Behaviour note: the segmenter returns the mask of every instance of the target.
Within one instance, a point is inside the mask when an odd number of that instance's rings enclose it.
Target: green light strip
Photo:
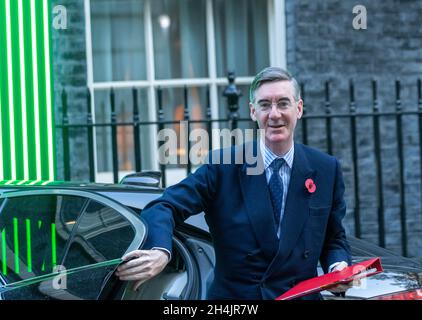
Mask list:
[[[55,223],[52,223],[51,226],[51,234],[52,252],[52,268],[54,269],[56,266],[57,261],[56,252],[56,228]]]
[[[14,114],[14,109],[13,74],[13,63],[11,33],[11,19],[10,0],[6,0],[5,3],[6,25],[6,32],[7,38],[6,42],[7,50],[7,71],[8,75],[9,103],[9,125],[10,149],[10,156],[11,174],[12,180],[16,180],[16,162],[15,137]]]
[[[14,243],[15,259],[15,273],[18,274],[19,274],[20,271],[19,266],[19,247],[18,228],[18,222],[17,218],[13,218],[14,239]]]
[[[7,260],[6,243],[6,229],[4,229],[1,231],[2,249],[2,273],[5,275],[7,275]]]
[[[31,18],[32,26],[31,30],[32,40],[32,51],[33,73],[33,77],[34,93],[39,93],[38,74],[37,46],[37,41],[36,36],[37,32],[36,19],[35,0],[31,0]],[[37,181],[42,179],[41,166],[42,165],[41,158],[40,142],[39,135],[35,135],[36,160],[37,166],[36,177]],[[35,126],[35,132],[40,133],[40,128],[39,124],[40,120],[39,109],[39,99],[38,94],[34,94],[34,98]]]
[[[29,179],[28,153],[28,142],[27,135],[28,137],[27,126],[27,117],[26,90],[26,85],[25,81],[26,77],[25,70],[25,59],[24,52],[25,54],[24,37],[24,26],[23,7],[22,0],[18,0],[19,22],[19,44],[20,48],[19,52],[20,56],[21,85],[20,87],[21,91],[21,100],[22,120],[23,154],[24,176],[25,180]]]
[[[28,272],[32,272],[32,254],[31,249],[32,251],[31,242],[31,224],[29,219],[26,219],[26,229],[27,247],[27,268]]]
[[[52,115],[53,115],[52,100],[50,97],[52,97],[51,81],[52,81],[51,77],[50,54],[50,35],[49,28],[50,24],[49,19],[49,0],[44,0],[43,8],[44,10],[44,40],[45,64],[46,86],[47,108],[47,124],[48,144],[47,142],[48,150],[48,179],[55,179],[54,147],[53,134],[54,133]]]
[[[0,150],[0,180],[38,180],[43,181],[54,180],[56,175],[54,109],[54,89],[52,72],[51,19],[51,0],[2,0],[0,4]]]

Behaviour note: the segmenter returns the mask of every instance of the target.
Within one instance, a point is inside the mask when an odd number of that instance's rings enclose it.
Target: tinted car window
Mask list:
[[[86,299],[96,299],[101,291],[102,288],[115,269],[120,259],[133,241],[135,235],[135,231],[130,223],[117,211],[109,207],[92,200],[79,220],[62,265],[68,270],[76,268],[89,268],[89,270],[84,270],[73,273],[67,280],[67,284],[66,293],[75,297]]]
[[[9,283],[51,273],[63,256],[64,250],[76,220],[87,200],[81,197],[54,195],[44,195],[7,197],[0,213],[1,272],[4,279]]]

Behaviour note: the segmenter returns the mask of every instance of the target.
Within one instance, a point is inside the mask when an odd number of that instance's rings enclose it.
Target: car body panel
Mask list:
[[[162,273],[144,284],[138,292],[131,291],[130,285],[120,285],[119,289],[113,289],[119,281],[113,278],[112,271],[107,272],[108,278],[102,280],[101,287],[107,287],[100,296],[87,298],[128,299],[205,299],[207,290],[213,278],[213,272],[215,261],[215,255],[210,234],[203,213],[191,217],[182,224],[177,225],[174,237],[174,252],[172,260]],[[147,228],[142,221],[141,211],[149,202],[158,198],[164,191],[159,188],[125,185],[94,184],[90,183],[60,183],[41,186],[15,185],[0,185],[0,208],[5,205],[4,199],[25,196],[49,194],[60,195],[83,195],[110,207],[123,214],[138,231],[145,234],[135,239],[125,252],[141,247]],[[360,287],[355,287],[348,290],[344,298],[340,298],[327,291],[322,292],[324,299],[371,299],[382,295],[420,289],[422,285],[421,279],[422,269],[420,261],[403,257],[365,241],[353,237],[349,237],[354,262],[360,261],[379,256],[384,269],[383,273],[372,276],[362,280]],[[83,278],[92,276],[92,271],[96,268],[95,264],[89,264],[75,273],[69,275],[70,282],[75,275],[80,275],[80,284],[83,289]],[[22,285],[11,299],[22,299],[29,289]],[[53,299],[68,299],[79,298],[70,295],[63,291],[61,296],[57,291],[54,295]],[[319,269],[317,273],[321,274],[323,270]],[[116,267],[112,265],[111,270]],[[21,289],[21,294],[17,293]],[[33,283],[28,285],[37,285]]]

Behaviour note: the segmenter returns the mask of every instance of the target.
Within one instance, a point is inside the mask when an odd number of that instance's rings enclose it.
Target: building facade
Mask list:
[[[325,113],[327,109],[327,82],[329,87],[329,106],[332,113],[348,112],[350,108],[350,80],[354,85],[354,105],[359,112],[371,112],[374,104],[373,80],[376,80],[377,106],[382,112],[395,111],[398,105],[404,110],[418,110],[417,80],[422,70],[422,26],[417,22],[422,13],[422,3],[415,1],[395,1],[280,0],[53,0],[53,5],[63,5],[67,11],[67,29],[53,30],[53,58],[57,125],[62,123],[61,91],[67,92],[69,123],[85,123],[88,99],[95,123],[107,123],[110,118],[110,92],[113,87],[117,119],[121,122],[131,121],[133,109],[133,87],[137,88],[140,121],[156,121],[159,109],[157,90],[162,89],[163,116],[165,120],[183,120],[184,104],[188,102],[190,119],[201,120],[210,109],[212,119],[227,118],[228,109],[222,93],[227,84],[227,72],[233,70],[236,74],[236,83],[243,93],[239,101],[239,116],[245,118],[249,117],[247,91],[253,75],[267,65],[287,67],[304,86],[306,114]],[[331,130],[333,137],[331,151],[341,162],[345,178],[348,210],[346,224],[350,234],[356,234],[355,213],[359,206],[361,227],[360,237],[379,243],[379,195],[377,191],[377,148],[382,162],[381,169],[385,240],[384,246],[397,252],[403,252],[403,227],[407,235],[406,251],[409,256],[422,256],[422,231],[420,146],[417,116],[403,115],[403,145],[404,155],[402,169],[405,184],[400,184],[400,167],[397,160],[398,148],[396,117],[385,116],[380,120],[381,143],[375,144],[372,117],[358,117],[356,138],[358,147],[357,162],[360,174],[358,204],[353,193],[356,183],[350,146],[353,140],[349,123],[339,118],[333,119]],[[95,129],[95,169],[97,181],[111,181],[112,161],[110,128],[105,126]],[[73,180],[86,180],[88,176],[86,132],[70,127],[70,164]],[[141,127],[140,138],[142,169],[157,169],[157,126]],[[118,130],[119,170],[121,175],[135,170],[131,126],[122,126]],[[308,144],[327,151],[326,119],[308,121]],[[57,165],[59,177],[63,169],[61,130],[57,129]],[[300,124],[296,136],[298,141],[304,140]],[[400,81],[400,98],[396,96],[396,80]],[[173,183],[182,177],[175,174]],[[407,215],[403,223],[403,207]],[[246,122],[242,127],[254,127]],[[185,86],[189,95],[185,100]],[[214,126],[225,127],[223,122]]]

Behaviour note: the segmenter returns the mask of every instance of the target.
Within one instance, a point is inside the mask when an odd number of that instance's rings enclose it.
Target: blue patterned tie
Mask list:
[[[285,160],[282,158],[275,158],[269,167],[272,169],[272,174],[269,183],[269,187],[274,214],[276,232],[278,232],[278,228],[280,221],[281,210],[282,206],[283,194],[283,185],[281,177],[279,173],[280,169],[284,163]]]

